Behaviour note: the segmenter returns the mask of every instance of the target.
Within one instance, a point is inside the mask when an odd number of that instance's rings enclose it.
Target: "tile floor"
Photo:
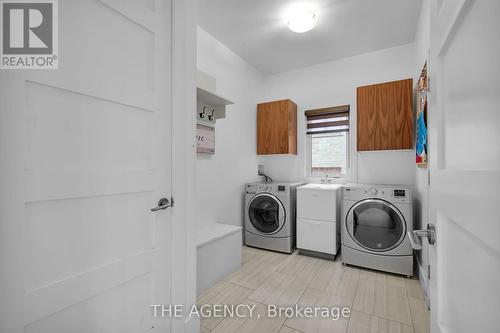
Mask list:
[[[241,268],[199,296],[198,304],[256,305],[253,318],[202,318],[202,332],[216,333],[220,332],[293,333],[299,332],[358,333],[418,333],[429,332],[429,315],[418,280],[349,266],[343,266],[340,260],[330,261],[301,255],[296,253],[289,255],[266,251],[243,246],[243,264]],[[336,320],[316,318],[266,318],[267,308],[271,304],[291,306],[297,305],[338,307],[347,306],[352,309],[350,318]],[[260,319],[254,314],[261,314]]]

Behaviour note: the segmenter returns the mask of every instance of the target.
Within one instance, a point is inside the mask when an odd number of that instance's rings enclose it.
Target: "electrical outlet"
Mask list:
[[[258,173],[259,175],[263,173],[264,173],[264,165],[259,164],[258,167]]]

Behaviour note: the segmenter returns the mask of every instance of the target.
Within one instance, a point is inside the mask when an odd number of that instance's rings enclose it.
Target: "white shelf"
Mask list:
[[[203,89],[198,87],[197,90],[197,98],[205,103],[206,103],[213,106],[225,106],[229,105],[234,104],[234,103],[222,97]]]
[[[208,112],[212,111],[214,116],[211,122],[206,119],[200,119],[200,117],[197,118],[198,123],[204,124],[208,126],[214,126],[216,119],[221,119],[225,118],[226,106],[234,103],[214,93],[199,87],[197,87],[197,113],[204,106],[208,106],[207,110]]]

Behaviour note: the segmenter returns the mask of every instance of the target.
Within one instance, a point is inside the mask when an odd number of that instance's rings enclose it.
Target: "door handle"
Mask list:
[[[430,223],[427,225],[427,229],[418,230],[410,231],[407,232],[412,248],[416,250],[422,250],[422,243],[421,238],[428,238],[428,242],[430,245],[434,245],[436,241],[436,232],[435,225]]]
[[[172,197],[171,202],[166,198],[161,198],[158,202],[158,203],[157,207],[151,208],[151,211],[154,212],[161,210],[164,210],[170,207],[173,207],[174,205],[174,201]]]

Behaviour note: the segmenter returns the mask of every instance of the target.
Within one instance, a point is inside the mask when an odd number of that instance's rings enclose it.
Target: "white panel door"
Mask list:
[[[0,227],[0,333],[98,333],[170,331],[170,320],[153,319],[150,304],[170,304],[171,261],[171,229],[172,209],[150,212],[161,197],[171,198],[171,1],[109,0],[59,0],[59,70],[45,71],[1,70],[0,75],[1,222]]]
[[[498,316],[500,308],[500,219],[500,150],[498,146],[500,139],[500,62],[498,58],[500,51],[500,0],[440,0],[432,1],[429,126],[431,178],[430,183],[429,220],[436,224],[437,240],[435,246],[429,246],[429,256],[431,267],[430,287],[431,297],[431,329],[432,333],[498,332]]]

